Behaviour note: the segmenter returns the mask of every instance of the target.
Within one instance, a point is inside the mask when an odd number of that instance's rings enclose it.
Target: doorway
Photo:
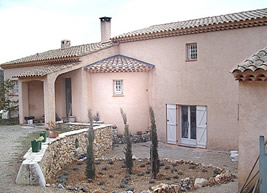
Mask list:
[[[71,78],[65,78],[65,87],[66,103],[66,115],[67,117],[72,116],[72,97],[71,82]]]
[[[181,124],[180,128],[181,134],[180,132],[181,138],[181,144],[184,145],[207,148],[206,147],[206,134],[207,136],[206,130],[207,126],[206,117],[207,107],[205,106],[186,106],[182,105],[181,108],[181,118],[180,116]]]

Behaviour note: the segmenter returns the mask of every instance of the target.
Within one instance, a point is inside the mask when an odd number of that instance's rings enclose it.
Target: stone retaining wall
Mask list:
[[[130,135],[130,139],[132,142],[133,143],[141,143],[146,142],[151,140],[151,134],[150,132],[148,133],[144,133],[139,135],[135,134],[137,135]],[[125,143],[125,139],[123,134],[118,134],[118,132],[117,128],[113,129],[112,130],[112,136],[113,146],[115,146],[117,144],[123,144]]]
[[[63,129],[76,130],[85,129],[83,128],[88,128],[90,125],[90,123],[85,123],[73,122],[65,123],[61,122],[57,122],[56,124],[56,128]],[[94,121],[93,124],[95,126],[103,125],[105,123],[102,121]]]
[[[76,130],[60,134],[58,138],[48,138],[46,142],[42,144],[42,150],[37,153],[33,153],[31,147],[29,150],[24,156],[24,160],[20,168],[16,181],[19,184],[25,184],[38,185],[45,186],[45,181],[51,179],[62,169],[68,164],[74,161],[81,154],[86,152],[87,143],[88,137],[88,129]],[[98,157],[112,150],[112,136],[111,125],[103,125],[94,127],[95,135],[94,145],[95,151],[95,156]],[[38,170],[36,174],[36,170]]]

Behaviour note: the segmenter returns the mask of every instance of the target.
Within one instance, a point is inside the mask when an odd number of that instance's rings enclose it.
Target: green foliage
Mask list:
[[[124,154],[125,154],[125,162],[126,166],[128,169],[128,173],[131,174],[133,165],[132,154],[132,143],[130,137],[129,129],[129,125],[127,123],[127,119],[126,115],[123,110],[122,108],[120,109],[124,124],[124,131],[126,146]]]
[[[88,115],[90,122],[90,126],[88,132],[88,138],[87,153],[86,168],[86,172],[85,172],[88,179],[95,179],[95,160],[93,144],[94,140],[93,122],[93,119],[92,114],[90,108],[88,111]]]
[[[16,118],[4,119],[0,119],[0,125],[18,125],[19,124],[19,120],[18,117],[14,117]]]
[[[158,154],[158,142],[156,126],[153,108],[151,107],[150,106],[149,110],[151,125],[151,138],[152,142],[151,149],[152,153],[150,153],[151,159],[151,169],[153,177],[153,178],[157,178],[156,177],[159,172],[160,164],[160,162]]]
[[[14,87],[14,81],[8,79],[0,83],[0,109],[11,112],[12,111],[17,111],[18,109],[18,100],[15,100],[14,97],[13,89]]]

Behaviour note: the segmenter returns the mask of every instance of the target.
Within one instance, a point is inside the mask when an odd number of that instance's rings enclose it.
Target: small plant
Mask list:
[[[158,144],[157,133],[155,119],[154,114],[154,112],[151,106],[149,109],[149,110],[151,125],[151,138],[152,142],[150,151],[151,167],[151,180],[153,176],[154,180],[155,179],[159,171],[160,166],[160,162],[158,154]]]
[[[95,116],[94,114],[93,120],[95,121],[99,121],[100,120],[100,116],[98,112],[97,112]]]
[[[120,109],[124,124],[124,129],[125,141],[126,145],[124,155],[125,153],[125,162],[126,166],[128,169],[128,173],[131,174],[133,165],[132,154],[132,143],[130,139],[129,126],[127,123],[127,119],[126,115],[123,110],[122,108]]]
[[[95,163],[94,150],[93,146],[94,140],[93,121],[93,119],[92,114],[90,108],[88,111],[88,115],[90,122],[90,124],[88,132],[88,139],[87,152],[86,169],[85,173],[88,179],[95,179]]]
[[[41,135],[40,137],[35,140],[37,141],[41,141],[41,143],[44,139],[43,135],[42,137]]]

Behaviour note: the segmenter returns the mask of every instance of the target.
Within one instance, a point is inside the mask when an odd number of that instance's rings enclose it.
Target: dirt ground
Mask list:
[[[150,163],[148,159],[140,159],[138,160],[134,160],[132,174],[128,176],[127,169],[123,166],[125,161],[121,160],[102,160],[96,162],[96,178],[93,182],[89,183],[87,178],[85,175],[86,162],[75,162],[67,167],[59,173],[58,178],[48,183],[55,183],[62,178],[68,178],[67,182],[65,186],[70,186],[74,187],[78,185],[84,187],[85,187],[89,190],[94,190],[101,189],[110,192],[114,191],[119,192],[126,190],[133,187],[135,191],[140,192],[148,190],[150,186],[154,186],[161,183],[174,183],[178,184],[180,180],[188,177],[193,178],[204,178],[206,179],[214,175],[216,168],[199,166],[187,163],[179,163],[167,161],[162,160],[160,170],[158,176],[153,183],[149,183],[150,179]]]

